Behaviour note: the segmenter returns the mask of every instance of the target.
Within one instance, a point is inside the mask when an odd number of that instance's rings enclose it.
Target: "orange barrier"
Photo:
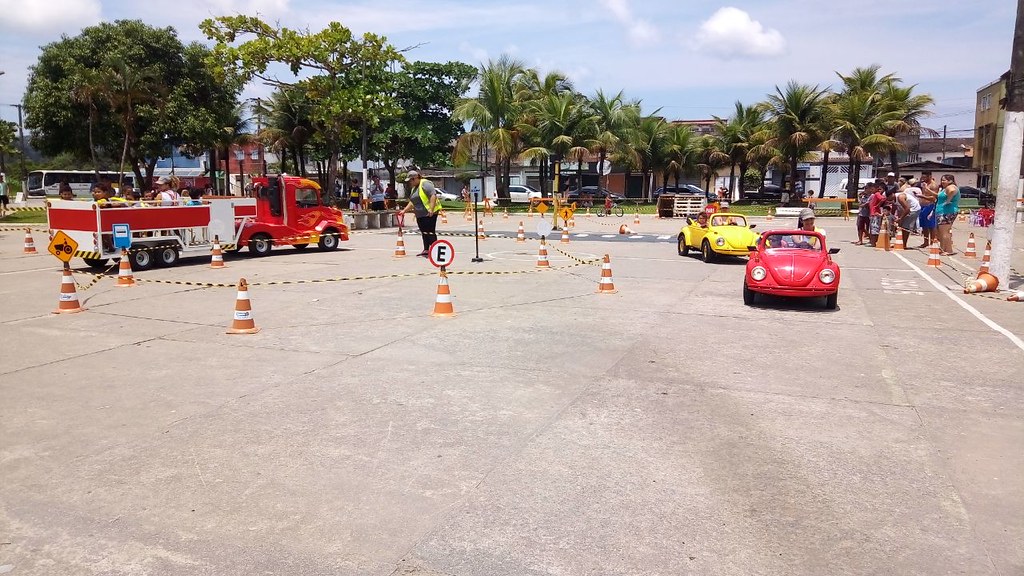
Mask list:
[[[840,210],[841,210],[845,220],[850,220],[850,211],[849,206],[854,200],[846,198],[806,198],[802,201],[808,204],[829,204],[831,203],[840,204]]]

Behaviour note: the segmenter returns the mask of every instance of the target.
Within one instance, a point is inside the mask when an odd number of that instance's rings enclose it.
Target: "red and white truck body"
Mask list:
[[[155,263],[168,266],[175,264],[181,256],[209,254],[216,237],[225,249],[248,247],[255,255],[265,255],[274,246],[290,245],[300,249],[316,242],[322,250],[336,250],[340,241],[348,240],[348,227],[341,211],[324,203],[319,186],[311,180],[286,176],[254,179],[254,197],[205,197],[200,205],[191,206],[183,205],[163,206],[156,203],[106,203],[54,200],[48,202],[48,226],[51,231],[62,230],[79,244],[76,254],[93,267],[103,267],[108,259],[120,257],[120,250],[114,248],[113,231],[114,224],[127,224],[131,231],[132,245],[128,252],[134,269],[145,269]]]

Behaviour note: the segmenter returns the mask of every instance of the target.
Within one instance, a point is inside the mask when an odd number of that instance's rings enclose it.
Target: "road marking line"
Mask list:
[[[583,233],[579,233],[575,235],[575,237],[580,238],[581,238],[589,237],[589,234]]]
[[[671,238],[671,235],[662,235],[657,237],[658,240],[667,240]]]
[[[613,238],[617,236],[613,234],[609,234],[611,235],[603,235],[600,237],[605,238]]]
[[[632,235],[634,236],[629,236],[630,239],[641,239],[645,237],[642,235]]]
[[[1024,352],[1024,342],[1017,336],[994,322],[930,276],[899,253],[894,251],[892,253],[932,285],[940,292],[944,293],[962,307],[993,330],[1003,335],[1007,338],[1020,349]]]

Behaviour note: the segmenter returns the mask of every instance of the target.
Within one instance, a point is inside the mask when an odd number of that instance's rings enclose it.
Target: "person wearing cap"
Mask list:
[[[180,198],[178,194],[173,188],[171,177],[163,176],[157,180],[156,193],[155,198],[159,203],[160,206],[172,206],[178,204]]]
[[[798,224],[797,228],[800,230],[816,232],[820,233],[823,237],[826,236],[825,230],[815,227],[815,215],[813,210],[809,208],[804,208],[800,210],[798,218]],[[810,247],[817,248],[818,246],[818,239],[815,237],[808,237],[807,243]]]
[[[916,184],[916,180],[912,178],[908,182],[908,186],[897,194],[895,199],[896,217],[903,242],[904,247],[908,246],[909,239],[912,232],[916,230],[917,225],[921,209],[921,204],[917,197],[921,190],[912,184]]]
[[[420,231],[423,244],[423,251],[416,256],[427,257],[430,247],[437,239],[436,229],[438,214],[442,210],[434,185],[429,180],[423,179],[416,170],[409,170],[406,177],[406,184],[409,195],[409,203],[398,213],[403,216],[412,209],[416,216],[417,225]]]

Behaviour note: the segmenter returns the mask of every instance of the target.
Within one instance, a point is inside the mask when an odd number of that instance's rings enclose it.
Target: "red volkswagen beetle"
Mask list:
[[[839,248],[827,249],[824,235],[817,231],[795,230],[771,230],[762,235],[757,246],[752,246],[750,257],[747,263],[743,289],[743,298],[746,305],[753,304],[758,293],[780,296],[799,297],[825,297],[826,309],[836,309],[840,277],[840,267],[832,260],[831,255],[839,252]]]

